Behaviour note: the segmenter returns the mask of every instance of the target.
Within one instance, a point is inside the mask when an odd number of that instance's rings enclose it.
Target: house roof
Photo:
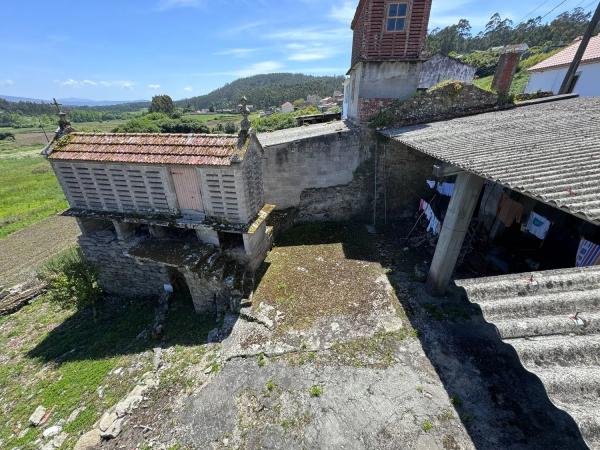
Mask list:
[[[516,108],[438,122],[381,131],[386,135],[418,151],[519,192],[596,224],[600,224],[600,129],[600,98],[577,98],[541,103],[534,103]]]
[[[127,163],[160,164],[227,166],[231,164],[234,154],[238,153],[238,135],[174,134],[161,134],[117,133],[104,134],[96,133],[72,133],[59,140],[48,157],[52,160],[68,160]]]
[[[569,66],[573,60],[581,42],[579,41],[570,46],[547,59],[528,69],[531,72],[541,71]],[[600,62],[600,35],[596,35],[598,36],[592,37],[585,52],[581,62],[583,64],[595,62]]]
[[[360,0],[354,15],[351,25],[351,29],[354,29],[359,18],[363,8],[367,1],[368,0]]]

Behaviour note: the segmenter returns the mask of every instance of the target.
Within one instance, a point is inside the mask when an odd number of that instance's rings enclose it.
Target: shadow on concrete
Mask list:
[[[378,262],[383,266],[412,327],[416,329],[425,353],[438,374],[462,422],[476,447],[480,449],[518,448],[537,449],[587,448],[575,421],[551,402],[542,382],[523,367],[514,348],[502,341],[495,326],[486,322],[479,307],[469,302],[464,292],[456,288],[451,296],[441,299],[432,298],[425,293],[424,284],[415,281],[414,265],[423,262],[426,257],[422,251],[407,250],[399,236],[406,236],[397,228],[390,227],[389,231],[376,235],[369,234],[365,225],[345,223],[311,223],[293,227],[277,240],[277,246],[342,244],[346,257],[352,259]]]
[[[168,347],[175,345],[194,346],[205,344],[210,331],[221,324],[213,317],[195,314],[190,294],[183,289],[175,292],[170,301],[164,334],[160,340],[152,337],[152,328],[154,323],[155,299],[108,299],[97,308],[97,320],[94,322],[91,310],[85,309],[75,313],[47,335],[45,339],[28,353],[29,357],[59,364],[70,361],[94,360],[121,355],[139,353],[159,346]]]
[[[454,285],[447,297],[434,299],[426,293],[424,283],[414,281],[414,263],[423,260],[417,252],[409,256],[412,251],[398,246],[398,237],[388,232],[377,236],[377,247],[385,253],[379,262],[388,270],[388,277],[411,324],[418,332],[418,336],[425,353],[437,372],[462,422],[477,448],[482,449],[515,448],[574,449],[587,448],[578,426],[572,417],[552,403],[541,380],[523,367],[515,349],[502,340],[496,327],[485,320],[479,306],[470,302],[465,291]]]

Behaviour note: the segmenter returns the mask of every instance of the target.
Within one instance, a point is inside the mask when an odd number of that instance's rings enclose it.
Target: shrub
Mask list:
[[[13,133],[9,132],[0,132],[0,141],[3,140],[15,140],[15,137]]]
[[[91,306],[95,321],[96,317],[96,306],[102,296],[102,292],[98,284],[98,275],[96,269],[86,262],[80,249],[75,247],[46,263],[39,274],[41,279],[47,283],[48,287],[49,298],[65,308],[73,307],[80,309]]]

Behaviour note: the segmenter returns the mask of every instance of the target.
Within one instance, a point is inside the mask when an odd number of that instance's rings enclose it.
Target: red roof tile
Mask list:
[[[232,157],[238,150],[238,136],[234,135],[176,134],[119,134],[71,133],[56,145],[48,158],[54,160],[69,160],[128,163],[226,166],[231,164]]]
[[[545,60],[530,68],[528,70],[533,72],[567,66],[572,62],[581,42],[579,41],[565,49]],[[582,59],[582,63],[589,63],[597,61],[600,62],[600,35],[591,38],[591,39]]]

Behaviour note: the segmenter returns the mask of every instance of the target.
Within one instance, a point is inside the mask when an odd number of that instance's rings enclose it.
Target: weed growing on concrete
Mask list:
[[[423,423],[421,427],[423,431],[428,432],[433,429],[433,424],[429,421],[427,421]]]
[[[277,384],[272,380],[268,380],[265,386],[268,391],[270,392],[274,390],[277,386]]]
[[[314,397],[319,397],[322,395],[323,391],[321,387],[317,385],[313,385],[310,389],[309,391],[311,396]]]
[[[259,367],[263,367],[266,365],[267,361],[266,357],[265,357],[264,353],[260,353],[257,358],[257,363]]]

